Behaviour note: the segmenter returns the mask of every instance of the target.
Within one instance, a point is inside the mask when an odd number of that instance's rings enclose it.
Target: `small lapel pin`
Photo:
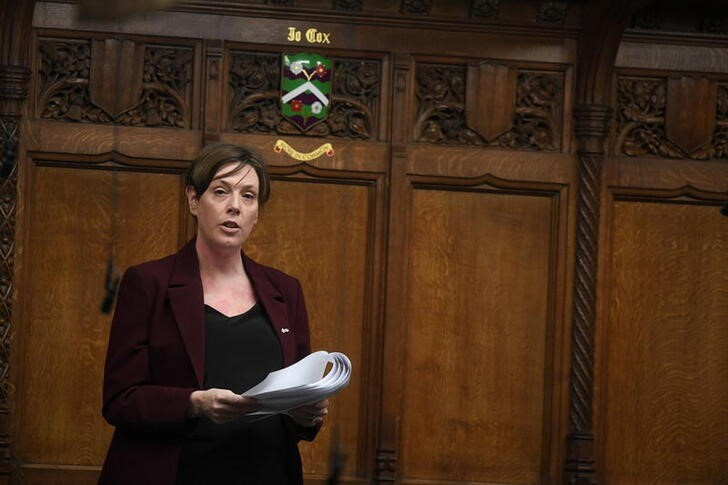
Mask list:
[[[287,328],[282,328],[281,331],[283,333],[288,333],[289,331],[289,329]]]

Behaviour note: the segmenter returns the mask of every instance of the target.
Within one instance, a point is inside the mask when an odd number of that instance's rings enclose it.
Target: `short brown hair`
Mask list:
[[[236,173],[247,165],[252,167],[258,175],[259,181],[259,189],[258,200],[261,207],[270,198],[270,179],[267,167],[262,157],[252,150],[244,147],[225,143],[212,143],[202,149],[187,171],[186,184],[194,188],[196,196],[200,197],[208,188],[218,170],[224,165],[230,163],[241,162],[230,174]]]

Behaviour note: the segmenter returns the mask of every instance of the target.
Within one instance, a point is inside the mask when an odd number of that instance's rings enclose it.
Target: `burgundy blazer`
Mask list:
[[[176,254],[129,268],[122,279],[112,323],[104,374],[102,415],[116,429],[99,479],[100,484],[147,484],[162,485],[175,483],[182,441],[186,433],[193,428],[196,420],[187,416],[190,393],[203,387],[205,356],[205,326],[203,292],[194,238]],[[307,312],[300,283],[294,278],[274,269],[256,263],[243,254],[243,263],[259,303],[263,306],[280,341],[285,367],[310,354]],[[319,428],[300,428],[285,415],[284,425],[290,446],[289,475],[295,478],[294,483],[302,483],[300,456],[296,445],[299,439],[312,440]]]

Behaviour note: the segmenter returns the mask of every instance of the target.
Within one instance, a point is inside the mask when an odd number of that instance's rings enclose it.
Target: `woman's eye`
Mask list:
[[[220,188],[218,188],[213,191],[213,193],[216,195],[224,195],[226,193],[224,189]]]
[[[253,193],[245,193],[243,196],[244,198],[254,200],[256,197],[257,196]]]

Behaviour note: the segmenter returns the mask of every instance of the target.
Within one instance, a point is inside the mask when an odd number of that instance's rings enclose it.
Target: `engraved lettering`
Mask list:
[[[302,35],[302,31],[294,27],[288,27],[286,39],[289,42],[301,42],[302,38],[309,44],[331,44],[331,33],[321,32],[314,28],[309,28],[306,30],[304,35]]]
[[[289,27],[288,30],[288,35],[286,40],[289,42],[300,42],[301,38],[301,31],[297,29],[294,27]]]

